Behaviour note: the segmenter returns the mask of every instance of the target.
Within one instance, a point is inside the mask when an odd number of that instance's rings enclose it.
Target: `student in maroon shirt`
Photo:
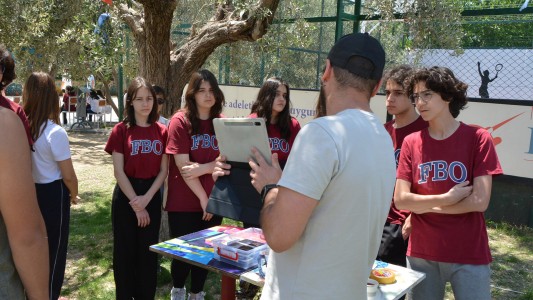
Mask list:
[[[412,133],[428,127],[427,122],[423,120],[416,111],[408,96],[405,80],[413,70],[409,65],[401,65],[388,70],[385,74],[383,80],[385,87],[387,113],[394,116],[394,119],[384,124],[386,130],[391,136],[395,151],[396,165],[397,165],[403,141],[406,136]],[[377,259],[390,263],[400,265],[406,267],[406,254],[409,234],[411,229],[410,222],[410,212],[406,210],[398,210],[392,198],[391,204],[383,232],[380,247],[378,252]]]
[[[451,70],[441,67],[419,69],[409,77],[409,92],[412,100],[423,119],[429,123],[429,127],[409,135],[404,139],[398,166],[394,198],[397,208],[410,210],[412,228],[407,253],[407,263],[409,268],[426,273],[426,279],[409,292],[409,299],[443,299],[446,283],[450,282],[456,299],[491,299],[490,290],[490,264],[492,260],[488,242],[488,237],[483,214],[490,202],[492,177],[502,172],[490,133],[484,129],[470,126],[456,120],[460,110],[464,109],[467,102],[466,93],[468,86],[456,78]]]
[[[63,124],[66,125],[67,123],[67,112],[74,112],[76,111],[76,107],[73,103],[69,105],[70,101],[69,102],[70,97],[76,97],[76,93],[73,86],[66,86],[66,91],[63,95],[63,104],[61,109],[62,113]]]
[[[158,122],[156,95],[151,84],[141,77],[137,77],[131,83],[128,89],[125,106],[126,118],[114,127],[105,148],[106,152],[112,155],[115,176],[117,183],[113,193],[112,208],[112,220],[114,241],[113,260],[113,266],[116,289],[116,299],[154,299],[156,290],[158,261],[157,255],[149,250],[149,246],[158,243],[161,214],[161,202],[160,188],[168,173],[168,158],[164,152],[168,136],[166,127]]]
[[[264,83],[260,89],[256,100],[252,106],[250,118],[264,118],[266,122],[268,136],[272,153],[278,153],[278,159],[281,167],[283,168],[289,155],[291,147],[301,127],[298,121],[290,115],[290,89],[288,84],[278,77],[268,78]]]
[[[225,99],[214,75],[207,70],[200,70],[192,74],[185,96],[185,107],[174,114],[169,122],[169,137],[165,154],[170,154],[167,201],[165,209],[168,213],[170,236],[177,237],[221,224],[222,218],[206,212],[208,198],[214,185],[213,179],[211,175],[215,166],[215,161],[219,154],[218,144],[214,132],[213,119],[222,117],[221,113]],[[207,270],[184,263],[173,259],[171,267],[173,286],[171,293],[171,300],[186,299],[185,281],[191,273],[191,292],[188,299],[205,299],[203,289],[208,272]]]

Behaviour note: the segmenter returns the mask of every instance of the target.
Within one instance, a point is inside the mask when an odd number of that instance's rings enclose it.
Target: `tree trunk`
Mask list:
[[[103,84],[104,94],[106,101],[107,104],[111,106],[115,113],[118,115],[118,108],[113,101],[112,98],[110,91],[109,85],[110,81],[106,80],[100,79],[101,80]],[[119,94],[120,96],[120,93]]]
[[[117,5],[116,8],[120,16],[128,25],[132,31],[139,54],[139,60],[140,74],[153,83],[166,88],[169,100],[163,109],[162,114],[167,117],[180,108],[182,91],[193,72],[200,68],[217,47],[224,44],[239,41],[255,41],[263,36],[272,20],[280,0],[259,0],[248,8],[246,13],[234,13],[231,1],[220,2],[219,7],[210,21],[196,32],[192,32],[188,40],[181,48],[170,51],[170,32],[173,14],[177,6],[177,0],[137,0],[141,5],[134,7],[128,7],[124,5]],[[265,14],[260,11],[266,9],[270,10],[270,14]],[[143,11],[142,15],[139,10]]]

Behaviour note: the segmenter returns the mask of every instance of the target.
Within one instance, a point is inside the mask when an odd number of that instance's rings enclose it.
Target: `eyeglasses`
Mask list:
[[[411,103],[415,104],[419,101],[421,100],[422,102],[427,103],[430,101],[434,93],[430,90],[426,90],[419,93],[413,93],[410,97]]]
[[[157,101],[158,105],[161,105],[165,103],[165,99],[161,98],[157,98]]]

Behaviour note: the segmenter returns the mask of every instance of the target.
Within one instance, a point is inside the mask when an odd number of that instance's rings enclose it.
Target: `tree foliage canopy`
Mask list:
[[[294,87],[317,88],[320,84],[317,79],[323,65],[326,53],[335,41],[335,22],[308,22],[303,18],[332,17],[336,16],[337,0],[114,0],[112,7],[100,1],[82,0],[0,0],[0,16],[3,21],[0,25],[0,42],[4,43],[15,53],[20,83],[33,70],[43,70],[55,75],[67,74],[82,81],[91,73],[107,87],[113,82],[117,82],[117,68],[122,62],[126,75],[130,78],[138,74],[168,89],[171,101],[166,110],[167,115],[178,108],[182,89],[195,69],[206,67],[218,74],[223,83],[259,85],[269,76],[284,76]],[[361,28],[379,38],[384,45],[388,55],[388,64],[403,63],[412,50],[437,48],[456,49],[463,47],[531,46],[531,15],[515,15],[496,18],[492,16],[461,18],[461,12],[465,9],[520,7],[522,0],[465,1],[441,0],[365,0],[361,12],[371,18],[361,22]],[[109,13],[110,17],[101,28],[96,28],[101,13]],[[345,13],[354,14],[355,5],[343,0]],[[352,25],[345,20],[344,33],[351,32]]]

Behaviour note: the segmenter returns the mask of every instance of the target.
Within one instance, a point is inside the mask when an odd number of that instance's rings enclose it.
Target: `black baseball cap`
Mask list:
[[[362,78],[369,79],[380,80],[382,76],[385,64],[385,52],[379,41],[371,36],[367,33],[354,33],[343,36],[337,41],[328,54],[328,58],[333,66],[339,67],[348,71]],[[351,59],[355,57],[365,58],[363,59]]]

